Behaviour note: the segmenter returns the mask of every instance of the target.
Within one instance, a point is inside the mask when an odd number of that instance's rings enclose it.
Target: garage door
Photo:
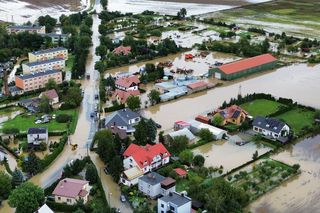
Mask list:
[[[215,78],[220,79],[221,79],[221,73],[215,72]]]

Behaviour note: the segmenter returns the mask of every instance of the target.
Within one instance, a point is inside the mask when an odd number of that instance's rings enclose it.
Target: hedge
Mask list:
[[[59,212],[73,212],[77,210],[78,208],[78,206],[76,205],[70,205],[59,203],[55,203],[57,202],[47,200],[46,203],[52,210]]]
[[[122,109],[126,108],[125,107],[125,105],[123,104],[119,104],[121,105],[113,105],[115,106],[105,108],[105,112],[111,112],[116,111]]]

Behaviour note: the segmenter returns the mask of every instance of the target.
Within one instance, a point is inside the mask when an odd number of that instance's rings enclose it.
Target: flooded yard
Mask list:
[[[212,142],[196,148],[192,150],[194,154],[202,154],[205,158],[205,166],[208,167],[210,166],[217,167],[223,166],[224,170],[223,172],[225,173],[251,160],[252,160],[252,156],[257,150],[259,155],[259,156],[271,150],[271,148],[262,146],[257,147],[257,145],[252,142],[242,146],[239,146],[234,143],[227,141],[223,140],[221,141]]]
[[[273,159],[278,160],[291,165],[298,163],[301,167],[302,173],[298,176],[286,182],[279,187],[273,190],[252,203],[248,208],[252,212],[262,213],[269,212],[280,212],[278,213],[287,212],[295,213],[306,212],[319,212],[320,205],[319,201],[320,191],[319,192],[320,184],[320,134],[318,136],[306,139],[294,145],[290,148],[272,157]]]
[[[25,112],[25,110],[23,108],[19,107],[10,107],[2,109],[0,111],[0,124],[7,121],[11,119],[13,119],[17,116]]]

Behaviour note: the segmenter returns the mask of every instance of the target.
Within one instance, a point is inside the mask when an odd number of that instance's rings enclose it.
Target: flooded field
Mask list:
[[[298,176],[286,182],[279,187],[266,194],[251,204],[248,208],[252,212],[260,213],[273,212],[280,212],[278,213],[287,212],[293,213],[310,212],[319,212],[320,205],[319,201],[320,191],[319,192],[320,184],[320,135],[315,137],[306,139],[300,142],[288,149],[272,157],[272,158],[291,165],[298,163],[301,167],[302,173]]]
[[[259,155],[259,156],[271,150],[271,148],[267,147],[257,147],[257,145],[253,143],[249,143],[243,146],[239,146],[232,142],[223,140],[223,141],[212,142],[196,148],[193,151],[194,154],[202,154],[205,158],[205,166],[207,167],[211,166],[215,167],[219,167],[222,165],[224,169],[223,172],[225,173],[251,160],[252,160],[252,156],[257,150]]]
[[[320,108],[320,101],[318,97],[318,91],[320,91],[320,65],[313,66],[309,66],[306,64],[297,64],[277,69],[276,71],[262,73],[245,79],[241,79],[237,82],[232,83],[228,83],[224,86],[207,91],[194,94],[172,101],[151,107],[144,111],[144,115],[149,118],[151,117],[162,125],[163,129],[168,129],[173,127],[173,123],[178,120],[186,120],[191,119],[200,114],[219,107],[225,100],[227,101],[237,96],[239,92],[239,86],[241,86],[241,91],[242,95],[256,92],[257,93],[269,93],[275,96],[291,98],[295,101],[313,107]]]

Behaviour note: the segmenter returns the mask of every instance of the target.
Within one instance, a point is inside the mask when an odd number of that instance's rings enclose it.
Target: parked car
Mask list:
[[[111,173],[110,172],[107,166],[106,168],[105,166],[104,171],[107,175]]]
[[[37,120],[36,119],[35,124],[41,124],[42,122],[42,120]]]
[[[237,145],[242,146],[250,142],[248,141],[242,141],[240,142],[236,142]]]
[[[99,99],[99,95],[97,94],[95,94],[94,98],[95,96],[95,100],[98,100]]]
[[[126,202],[126,199],[124,195],[120,195],[120,201],[122,202]]]
[[[96,112],[91,112],[90,115],[91,118],[94,118],[96,116]]]
[[[156,123],[155,124],[158,129],[160,129],[162,126],[160,124]]]

